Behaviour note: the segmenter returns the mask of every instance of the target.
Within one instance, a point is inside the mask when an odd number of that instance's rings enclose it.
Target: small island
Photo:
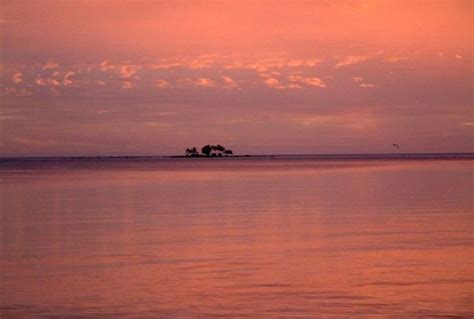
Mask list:
[[[209,145],[209,144],[204,146],[201,148],[201,152],[200,154],[196,148],[197,147],[187,148],[185,151],[185,156],[188,157],[220,157],[233,156],[233,151],[229,149],[227,149],[223,146],[219,144],[215,145]]]

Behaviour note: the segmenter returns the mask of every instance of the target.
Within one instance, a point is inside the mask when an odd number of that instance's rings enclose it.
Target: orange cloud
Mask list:
[[[289,67],[310,66],[311,67],[315,66],[323,61],[323,59],[292,59],[288,61],[286,65]]]
[[[372,88],[376,87],[375,85],[370,83],[366,83],[365,79],[362,77],[353,77],[354,82],[359,83],[359,86],[362,88]]]
[[[166,69],[175,67],[179,67],[183,65],[183,63],[179,62],[167,62],[163,63],[158,63],[150,65],[150,69]]]
[[[372,129],[376,127],[378,122],[376,118],[369,113],[363,112],[365,113],[343,113],[327,115],[308,115],[292,117],[290,119],[291,121],[303,126],[326,126],[340,127],[352,130],[357,130]]]
[[[337,68],[350,65],[356,64],[364,61],[370,58],[369,56],[347,56],[339,60],[339,62],[335,65]]]
[[[218,54],[210,54],[206,55],[202,55],[193,60],[189,63],[189,68],[194,69],[196,69],[210,67],[215,64],[218,60],[219,56]]]
[[[66,86],[71,86],[75,83],[69,78],[74,75],[75,75],[75,72],[69,71],[64,75],[63,81],[63,85]]]
[[[316,77],[313,77],[309,78],[304,78],[301,82],[310,86],[320,87],[322,88],[326,88],[326,84],[320,79]]]
[[[319,78],[315,77],[304,77],[300,75],[291,75],[287,78],[292,82],[296,82],[308,85],[309,86],[319,87],[322,88],[326,88],[326,84]]]
[[[161,79],[155,81],[155,86],[159,88],[165,88],[170,86],[170,83],[168,81]]]
[[[237,87],[237,83],[231,78],[227,76],[223,76],[222,78],[224,83],[224,87],[227,88],[233,88]]]
[[[215,87],[216,85],[214,81],[208,78],[200,77],[196,79],[187,78],[178,80],[179,83],[182,84],[189,84],[194,86],[205,87]]]
[[[265,85],[271,88],[283,90],[281,89],[301,89],[302,87],[301,85],[293,83],[286,84],[282,84],[278,79],[264,75],[261,76],[265,78],[264,83],[266,84]]]
[[[131,81],[125,80],[123,81],[122,82],[122,88],[126,89],[130,89],[135,87],[135,86]]]
[[[54,69],[58,67],[60,65],[54,62],[50,61],[48,62],[44,65],[42,69],[45,70],[50,69]]]
[[[2,90],[0,88],[0,95],[21,96],[31,96],[32,94],[32,92],[24,88],[9,87]]]
[[[12,78],[12,82],[16,84],[19,84],[23,82],[22,78],[22,74],[21,72],[17,72],[13,74]]]
[[[265,78],[264,82],[268,87],[280,89],[284,87],[282,85],[281,87],[279,80],[275,78],[270,77],[266,79]]]
[[[44,78],[38,77],[37,79],[36,77],[35,84],[36,84],[40,86],[61,86],[61,83],[58,81],[54,79],[50,78]]]
[[[137,72],[136,68],[134,66],[128,65],[125,65],[121,66],[118,73],[121,78],[124,79],[132,79],[130,78],[138,79],[138,76],[136,76]]]

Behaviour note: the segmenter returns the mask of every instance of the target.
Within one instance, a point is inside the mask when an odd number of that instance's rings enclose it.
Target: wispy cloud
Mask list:
[[[322,88],[326,88],[326,83],[319,78],[317,77],[304,77],[301,75],[292,75],[288,76],[288,78],[291,82],[295,82],[309,86],[317,87]]]
[[[74,83],[71,79],[71,77],[75,75],[77,73],[70,71],[68,71],[64,76],[63,81],[63,85],[66,86],[73,86],[74,84]]]
[[[377,126],[377,118],[368,113],[340,113],[324,115],[301,115],[289,117],[290,121],[295,123],[306,127],[319,126],[325,126],[338,127],[351,130],[359,130],[372,129]]]
[[[159,88],[166,88],[170,86],[170,83],[168,81],[161,79],[157,79],[159,80],[155,80],[155,86]]]
[[[135,85],[130,81],[128,81],[124,80],[123,82],[122,80],[121,87],[124,89],[131,89],[135,87]]]
[[[30,96],[33,94],[31,91],[25,88],[7,87],[8,88],[0,89],[0,95],[15,96],[19,97]]]
[[[315,77],[311,77],[307,78],[303,78],[301,81],[301,83],[303,83],[309,86],[319,87],[322,88],[326,88],[326,84],[319,78]]]
[[[49,78],[37,77],[35,80],[35,84],[39,86],[61,86],[61,83],[55,79],[51,78]]]
[[[237,87],[237,84],[231,77],[227,76],[223,76],[222,78],[224,83],[223,87],[228,88],[233,88]]]
[[[219,59],[219,55],[217,54],[208,54],[206,55],[202,55],[189,62],[188,66],[192,69],[197,69],[210,67],[214,65]]]
[[[342,58],[340,58],[338,63],[336,63],[335,67],[337,68],[350,65],[357,64],[366,60],[370,58],[369,56],[347,56]]]
[[[42,68],[43,70],[54,69],[60,66],[59,65],[59,64],[52,61],[49,61],[45,64],[44,64]]]
[[[270,77],[264,80],[265,85],[266,85],[271,88],[282,89],[284,88],[280,83],[278,79]]]
[[[184,85],[189,85],[201,87],[215,87],[216,85],[214,81],[208,78],[202,77],[200,77],[195,79],[189,78],[179,79],[178,82],[179,84]]]
[[[22,73],[21,72],[17,72],[12,75],[12,82],[16,84],[19,84],[23,82],[22,75]]]
[[[369,83],[367,83],[365,79],[363,77],[357,76],[352,78],[354,82],[358,83],[360,88],[375,88],[376,86],[376,85]]]

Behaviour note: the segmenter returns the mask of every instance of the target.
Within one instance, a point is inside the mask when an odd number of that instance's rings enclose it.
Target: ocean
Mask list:
[[[14,160],[0,162],[0,318],[385,318],[472,317],[474,313],[473,159],[469,158],[396,158],[291,156],[287,157],[253,157],[206,159],[162,158]]]

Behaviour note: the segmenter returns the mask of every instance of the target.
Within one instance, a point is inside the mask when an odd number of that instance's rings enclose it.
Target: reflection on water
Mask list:
[[[1,214],[0,309],[2,318],[72,317],[83,318],[106,316],[136,318],[242,317],[271,318],[358,317],[363,318],[385,316],[403,317],[446,316],[452,315],[469,316],[474,314],[473,292],[474,288],[473,253],[472,161],[345,161],[340,162],[301,160],[242,159],[238,160],[172,160],[70,163],[38,163],[16,166],[12,164],[0,168]]]

